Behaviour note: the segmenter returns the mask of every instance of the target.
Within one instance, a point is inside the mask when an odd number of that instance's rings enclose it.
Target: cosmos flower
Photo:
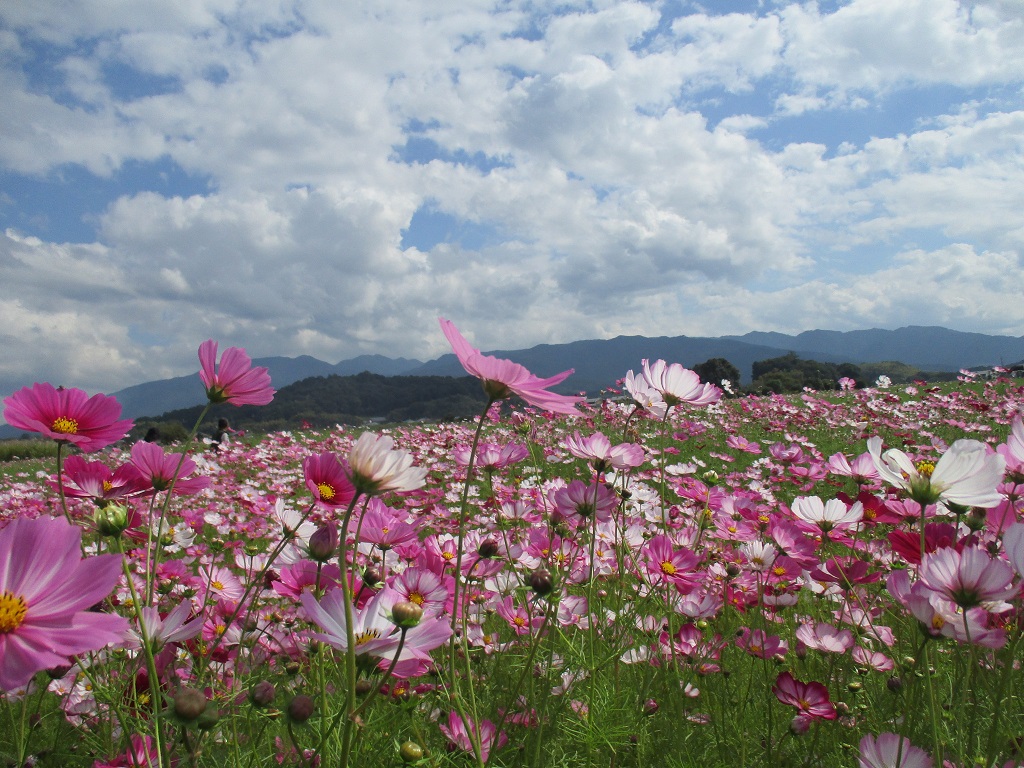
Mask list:
[[[424,485],[427,472],[426,468],[412,467],[413,457],[406,450],[393,450],[394,440],[388,435],[378,436],[365,431],[359,437],[348,454],[351,481],[358,491],[371,495],[392,491],[402,492],[416,490]]]
[[[777,679],[772,689],[779,701],[785,704],[795,707],[802,716],[812,719],[834,720],[837,716],[835,706],[831,703],[827,688],[822,684],[817,682],[805,683],[797,680],[788,672],[783,672]]]
[[[101,461],[88,461],[79,455],[73,455],[68,457],[64,464],[64,492],[68,498],[89,498],[100,504],[134,494],[147,489],[146,483],[131,464],[124,464],[113,470]]]
[[[147,488],[158,492],[170,489],[173,483],[173,492],[178,495],[191,495],[209,487],[212,481],[206,476],[190,477],[197,469],[195,462],[189,457],[178,454],[167,454],[158,444],[139,441],[131,448],[131,464],[135,469]]]
[[[390,663],[399,649],[401,633],[390,616],[391,610],[402,597],[391,588],[384,588],[370,599],[363,608],[354,611],[352,628],[355,645],[354,654],[372,657]],[[425,672],[430,660],[429,652],[451,639],[452,629],[447,618],[424,615],[419,624],[405,631],[405,638],[393,674],[401,678]],[[343,590],[336,589],[328,592],[319,602],[311,592],[303,592],[301,596],[302,605],[310,619],[324,631],[313,636],[341,651],[347,651],[348,645]]]
[[[867,733],[861,740],[859,746],[859,768],[932,768],[933,762],[929,754],[923,750],[912,745],[909,739],[893,733],[883,733],[875,737]]]
[[[217,367],[218,343],[211,339],[202,343],[198,352],[201,366],[200,375],[210,403],[222,403],[227,402],[237,406],[246,405],[265,405],[271,402],[275,394],[267,368],[263,367],[253,368],[251,360],[244,349],[235,347],[226,348],[221,358],[218,372]]]
[[[529,404],[547,411],[569,415],[577,415],[576,405],[584,398],[560,395],[547,391],[551,387],[560,383],[573,373],[573,368],[546,379],[541,379],[535,376],[524,367],[514,362],[482,354],[478,349],[473,348],[450,321],[440,317],[439,321],[443,332],[466,371],[481,380],[485,391],[492,400],[501,400],[516,395]]]
[[[651,389],[657,391],[666,405],[670,407],[682,403],[700,406],[713,404],[721,400],[722,392],[718,387],[709,383],[701,383],[700,378],[695,372],[677,363],[668,364],[663,360],[657,360],[652,364],[643,359],[643,377]]]
[[[344,467],[334,453],[326,452],[308,456],[303,460],[303,472],[306,485],[319,504],[328,507],[347,507],[356,496],[357,491]]]
[[[623,443],[612,447],[610,440],[604,433],[598,432],[585,437],[578,431],[566,438],[565,443],[566,447],[573,456],[588,460],[597,472],[603,472],[609,469],[626,470],[640,466],[644,462],[645,454],[643,447],[633,443]]]
[[[97,451],[121,439],[133,426],[132,420],[118,420],[122,409],[116,399],[100,394],[89,397],[85,391],[75,388],[55,388],[48,383],[36,383],[30,388],[26,387],[4,399],[4,418],[11,427],[42,434],[59,442],[72,444],[85,453]]]
[[[959,551],[953,547],[942,548],[924,555],[920,572],[920,582],[929,589],[965,609],[992,603],[1000,603],[1018,592],[1014,582],[1014,572],[1006,562],[992,558],[984,548],[979,546],[968,546]]]
[[[128,628],[126,620],[116,615],[89,611],[113,590],[121,575],[121,555],[102,555],[81,559],[81,530],[63,519],[44,517],[33,519],[18,517],[0,531],[0,690],[11,691],[28,683],[37,671],[67,664],[70,656],[121,643]]]
[[[903,489],[913,499],[921,504],[950,503],[967,507],[994,507],[1003,500],[997,489],[1004,472],[1005,460],[1002,455],[992,452],[984,442],[966,439],[957,440],[934,465],[929,462],[914,463],[906,453],[897,449],[881,450],[882,440],[876,436],[867,441],[869,451],[881,478],[889,484]]]
[[[477,724],[472,721],[467,726],[460,715],[453,711],[449,715],[447,725],[443,724],[438,725],[445,737],[456,747],[471,754],[474,750],[471,735],[478,739],[481,753],[480,758],[483,763],[487,763],[491,749],[499,749],[507,743],[508,737],[504,732],[498,733],[494,724],[488,720],[484,720]]]

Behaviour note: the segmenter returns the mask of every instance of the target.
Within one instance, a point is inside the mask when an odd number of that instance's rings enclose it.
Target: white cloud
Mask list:
[[[957,4],[949,0],[852,0],[829,13],[812,4],[768,4],[760,13],[661,15],[672,7],[612,0],[575,4],[462,2],[345,4],[187,0],[143,14],[135,2],[72,5],[60,14],[44,3],[0,4],[0,91],[8,108],[0,116],[0,169],[51,180],[73,163],[111,181],[93,244],[67,244],[10,232],[0,240],[0,312],[17,338],[0,369],[0,385],[38,371],[65,383],[107,388],[192,370],[197,342],[212,337],[259,354],[311,354],[332,361],[366,352],[427,358],[447,351],[435,317],[449,315],[481,346],[510,348],[627,333],[716,335],[767,329],[945,323],[972,330],[1024,334],[1020,310],[1024,112],[1001,101],[1024,85],[1024,24],[1011,2]],[[402,245],[417,211],[426,207],[478,226],[484,244]],[[209,180],[209,189],[175,194],[122,180],[127,162],[161,160]],[[913,96],[898,128],[845,130],[900,92]],[[410,137],[437,152],[402,163]],[[56,206],[7,220],[22,222],[60,217]],[[0,215],[21,205],[17,188],[0,197]],[[927,99],[933,85],[946,94],[940,107]]]

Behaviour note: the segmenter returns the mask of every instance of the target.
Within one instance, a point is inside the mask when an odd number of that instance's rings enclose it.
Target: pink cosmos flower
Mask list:
[[[669,407],[682,403],[701,406],[714,404],[721,399],[722,391],[716,386],[710,383],[702,384],[699,375],[677,363],[669,365],[663,360],[657,360],[652,364],[643,359],[643,376],[649,386],[660,394],[663,401]]]
[[[822,652],[843,654],[855,644],[852,632],[848,630],[840,630],[830,625],[823,623],[812,624],[801,624],[795,632],[796,638],[807,647]]]
[[[959,551],[953,548],[943,548],[924,555],[920,572],[920,582],[928,588],[963,608],[972,608],[983,604],[1000,603],[1017,593],[1013,571],[1006,562],[992,558],[983,547],[971,546]]]
[[[451,593],[451,589],[454,579],[450,576],[443,576],[425,568],[413,565],[392,579],[390,586],[403,600],[411,602],[423,608],[425,616],[439,616],[445,612]]]
[[[89,498],[99,503],[122,498],[147,489],[146,483],[131,464],[122,465],[113,470],[101,461],[88,461],[79,455],[68,456],[64,464],[64,492],[68,498]]]
[[[556,511],[562,518],[581,517],[585,519],[595,518],[599,521],[605,521],[611,518],[618,505],[618,497],[603,483],[593,483],[587,484],[578,479],[572,481],[568,486],[555,490],[550,497]]]
[[[199,634],[203,626],[203,619],[200,615],[189,620],[194,608],[189,600],[184,600],[166,616],[161,617],[157,609],[151,606],[146,606],[141,609],[140,624],[138,628],[130,628],[126,637],[127,646],[138,649],[142,647],[143,633],[150,642],[152,650],[156,652],[168,644],[182,642]]]
[[[304,482],[319,504],[329,507],[347,507],[356,496],[356,489],[340,461],[335,453],[325,452],[320,454],[308,456],[303,461]]]
[[[173,493],[181,495],[191,495],[209,487],[212,482],[206,476],[190,477],[197,469],[195,462],[187,456],[183,460],[180,454],[167,454],[158,444],[141,441],[133,445],[131,451],[131,463],[147,488],[158,492],[170,489],[173,482]]]
[[[121,616],[88,611],[112,591],[121,576],[121,556],[101,555],[82,560],[81,555],[81,530],[63,519],[43,517],[35,519],[18,517],[0,531],[0,690],[11,691],[28,683],[37,671],[68,664],[68,657],[120,643],[129,625]]]
[[[475,459],[476,466],[486,472],[493,472],[504,469],[525,459],[529,454],[527,447],[521,444],[511,443],[502,446],[494,443],[480,443],[477,448]],[[463,466],[468,466],[471,452],[470,445],[460,445],[453,449],[452,454],[456,462]]]
[[[996,451],[1005,458],[1007,471],[1020,475],[1024,475],[1024,422],[1019,415],[1014,418],[1011,427],[1011,432],[1005,443],[996,447]]]
[[[218,343],[211,339],[202,343],[199,349],[200,375],[201,380],[206,389],[208,399],[213,403],[229,402],[236,406],[247,405],[265,405],[271,402],[275,394],[267,368],[263,367],[253,368],[251,360],[243,348],[231,347],[225,350],[221,358],[219,372],[217,368]]]
[[[514,362],[482,354],[478,349],[473,348],[450,321],[439,318],[441,328],[459,360],[468,373],[480,379],[489,398],[499,400],[516,395],[529,404],[547,411],[569,415],[577,415],[576,405],[583,401],[582,397],[563,396],[550,392],[549,388],[560,383],[573,373],[571,369],[546,379],[537,378],[524,367]]]
[[[695,571],[700,561],[697,555],[685,548],[676,549],[670,538],[662,533],[651,538],[643,547],[644,564],[653,584],[669,583],[676,587],[683,595],[693,591],[700,582],[703,576]]]
[[[823,684],[816,682],[806,683],[796,680],[788,671],[779,675],[772,689],[779,701],[796,708],[800,714],[807,718],[816,719],[833,720],[838,716],[835,707],[831,702],[827,688]]]
[[[88,453],[100,450],[122,438],[132,428],[132,420],[118,420],[122,409],[116,399],[100,394],[89,397],[85,391],[75,388],[55,388],[48,383],[34,383],[31,389],[26,387],[4,399],[4,417],[9,425],[19,429],[42,434],[59,442],[69,443]]]
[[[597,473],[610,469],[625,470],[637,467],[643,463],[645,456],[642,446],[634,443],[623,443],[613,447],[608,437],[601,432],[585,437],[578,431],[566,438],[566,446],[572,455],[589,461]]]
[[[909,739],[893,733],[882,733],[875,737],[869,734],[864,736],[860,742],[859,768],[932,768],[933,762],[930,755],[923,750],[912,745]]]
[[[1024,524],[1020,523],[1015,523],[1006,530],[1003,539],[1003,545],[1010,562],[1019,575],[1024,576]]]
[[[750,655],[764,659],[768,659],[778,656],[784,656],[788,650],[788,645],[786,641],[775,635],[768,635],[761,630],[751,630],[746,627],[742,627],[736,641],[736,645]]]
[[[493,748],[500,748],[507,744],[508,738],[504,732],[498,733],[494,724],[488,720],[484,720],[478,725],[470,721],[468,728],[462,717],[452,710],[449,715],[447,725],[441,724],[439,728],[445,736],[455,747],[472,754],[474,750],[470,733],[479,741],[482,763],[486,763]]]
[[[385,669],[398,651],[401,634],[398,628],[388,617],[395,603],[401,599],[397,592],[385,587],[370,599],[366,605],[354,613],[352,626],[356,655],[364,655],[380,659]],[[452,629],[447,619],[424,614],[420,623],[405,632],[405,640],[393,673],[396,677],[406,677],[425,673],[430,662],[429,652],[443,644],[451,637]],[[344,652],[348,646],[343,591],[337,588],[329,592],[319,601],[309,592],[302,592],[301,601],[307,614],[324,632],[313,635],[318,639]]]

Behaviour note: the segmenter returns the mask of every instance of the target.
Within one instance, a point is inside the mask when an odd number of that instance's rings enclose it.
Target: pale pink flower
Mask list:
[[[911,498],[922,504],[949,503],[967,507],[995,507],[1003,500],[997,489],[1005,468],[1005,458],[992,450],[984,443],[976,440],[958,439],[934,465],[927,462],[916,464],[903,451],[892,449],[881,452],[882,440],[876,436],[868,439],[868,448],[881,478],[888,484],[904,489]]]
[[[883,733],[875,737],[869,734],[862,738],[859,745],[859,768],[932,768],[933,764],[931,757],[927,752],[911,744],[910,740],[893,733]]]
[[[983,547],[971,546],[958,551],[954,548],[943,548],[924,555],[920,572],[920,582],[933,591],[963,608],[972,608],[980,605],[997,604],[1016,594],[1017,588],[1013,582],[1014,574],[1009,565],[1003,561],[992,558]]]
[[[378,436],[368,432],[363,432],[349,451],[348,458],[352,483],[360,492],[373,495],[390,491],[401,492],[415,490],[423,486],[427,472],[425,468],[413,467],[413,456],[407,450],[393,450],[394,440],[388,435]]]
[[[571,369],[546,379],[537,378],[524,367],[514,362],[482,354],[479,350],[471,346],[450,321],[440,318],[440,325],[460,362],[468,373],[480,379],[489,398],[493,400],[500,400],[516,395],[529,404],[548,411],[570,415],[577,415],[576,406],[585,398],[560,395],[550,392],[549,388],[560,383],[573,373]]]
[[[650,387],[658,392],[668,407],[683,403],[700,406],[715,404],[721,399],[722,393],[718,387],[709,383],[701,383],[699,375],[677,363],[668,364],[663,360],[657,360],[652,364],[643,359],[643,376]]]
[[[817,651],[842,654],[854,645],[853,633],[848,630],[840,630],[830,625],[823,623],[816,623],[815,625],[803,624],[795,631],[796,638],[809,648]]]
[[[1024,524],[1020,523],[1015,523],[1005,530],[1003,538],[1003,546],[1009,560],[1013,567],[1019,575],[1024,576]]]
[[[608,437],[600,432],[585,437],[578,431],[566,438],[565,445],[572,455],[589,461],[599,473],[608,469],[625,470],[637,467],[643,463],[645,456],[642,446],[632,443],[624,443],[612,446]]]
[[[793,500],[791,508],[794,515],[798,520],[817,526],[825,535],[833,530],[856,530],[863,518],[863,504],[858,501],[848,508],[842,500],[834,498],[824,502],[819,497],[799,497]]]

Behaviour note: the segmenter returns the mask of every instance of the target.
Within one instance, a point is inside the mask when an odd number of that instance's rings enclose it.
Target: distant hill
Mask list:
[[[549,376],[572,367],[576,373],[556,388],[558,392],[595,394],[624,377],[628,370],[639,371],[643,358],[677,362],[690,367],[715,357],[725,358],[741,372],[741,383],[749,384],[753,363],[792,352],[803,358],[832,363],[868,363],[897,362],[936,372],[1011,364],[1024,359],[1024,338],[961,332],[938,327],[913,326],[892,330],[875,329],[845,332],[812,330],[794,336],[767,331],[718,338],[621,336],[606,340],[587,340],[555,345],[540,345],[527,349],[488,352],[520,363],[539,376]],[[309,356],[261,358],[253,362],[268,368],[277,390],[310,377],[353,376],[364,371],[381,376],[439,376],[462,377],[466,374],[452,353],[428,362],[366,355],[332,365]],[[122,403],[124,416],[134,418],[157,415],[202,404],[205,396],[197,374],[142,384],[111,393]],[[19,431],[0,425],[0,438],[17,437]]]
[[[378,355],[365,355],[342,361],[334,365],[306,355],[295,358],[271,357],[254,359],[254,365],[268,368],[274,387],[278,389],[303,379],[334,375],[350,376],[366,371],[386,376],[400,375],[422,365],[421,360],[393,359]],[[197,372],[187,376],[145,383],[111,393],[122,405],[123,416],[129,418],[156,415],[205,403],[206,395]]]
[[[795,336],[768,332],[753,332],[740,336],[722,337],[745,343],[768,346],[795,352],[801,357],[826,360],[823,355],[837,353],[848,361],[856,363],[863,362],[897,361],[930,371],[955,371],[964,368],[1012,364],[1024,358],[1024,337],[993,336],[984,334],[955,331],[940,327],[909,326],[893,331],[875,329],[844,332],[817,330],[804,332]]]

